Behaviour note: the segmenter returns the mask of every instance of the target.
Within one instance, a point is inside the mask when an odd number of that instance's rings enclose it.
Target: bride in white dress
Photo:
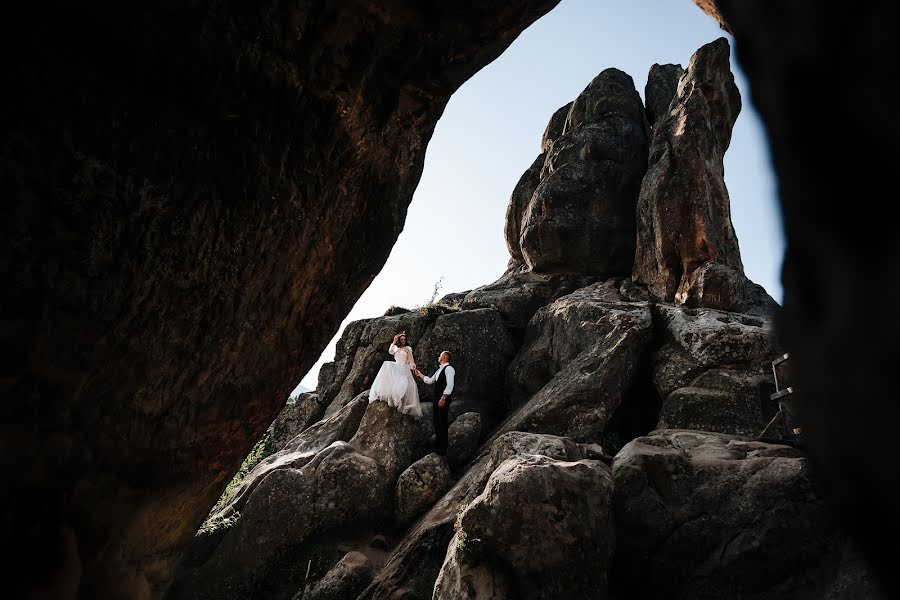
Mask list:
[[[414,416],[418,418],[422,415],[416,383],[413,376],[413,372],[416,368],[411,347],[407,345],[405,331],[394,336],[393,341],[389,348],[389,353],[394,356],[394,361],[385,361],[382,365],[372,384],[369,396],[370,403],[376,400],[381,400],[397,408],[400,412]]]

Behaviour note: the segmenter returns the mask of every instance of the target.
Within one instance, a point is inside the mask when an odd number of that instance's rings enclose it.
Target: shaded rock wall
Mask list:
[[[713,4],[735,35],[737,56],[751,83],[752,99],[765,124],[778,184],[787,244],[783,275],[784,311],[780,326],[785,345],[791,352],[791,374],[810,450],[842,510],[893,596],[900,594],[900,584],[891,558],[881,550],[900,528],[900,514],[895,510],[891,485],[883,476],[897,465],[898,449],[889,436],[881,436],[873,424],[897,423],[900,411],[896,398],[893,358],[900,325],[891,318],[860,319],[861,315],[889,315],[900,292],[900,251],[893,221],[883,216],[892,202],[883,190],[892,189],[900,152],[894,140],[900,135],[900,125],[894,116],[894,79],[888,75],[900,59],[900,40],[893,25],[900,17],[900,6],[893,3],[874,3],[856,7],[851,11],[836,11],[830,5],[804,0],[750,4],[729,0],[718,0]],[[857,202],[855,210],[821,210],[821,198],[850,198]],[[832,124],[840,124],[840,144],[829,143]],[[834,73],[847,73],[850,85],[835,86]]]
[[[6,195],[0,213],[3,354],[2,463],[8,483],[67,487],[85,574],[83,596],[154,598],[164,590],[177,557],[245,454],[270,423],[292,384],[312,365],[346,313],[384,263],[401,228],[422,169],[425,147],[451,93],[513,41],[519,32],[558,2],[554,0],[435,2],[242,2],[129,4],[98,0],[85,3],[21,3],[7,8],[0,37],[8,65],[0,76],[8,104],[1,117],[0,181]]]

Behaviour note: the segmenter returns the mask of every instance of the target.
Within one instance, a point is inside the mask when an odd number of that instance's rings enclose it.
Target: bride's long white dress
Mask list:
[[[369,396],[370,403],[376,400],[381,400],[397,408],[400,412],[418,417],[422,416],[417,387],[412,372],[415,367],[411,346],[398,347],[392,343],[388,352],[394,356],[394,361],[385,361],[382,365],[372,384]]]

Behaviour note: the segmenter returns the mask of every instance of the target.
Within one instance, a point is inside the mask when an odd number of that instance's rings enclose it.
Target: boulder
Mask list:
[[[460,415],[453,420],[448,429],[448,438],[447,461],[452,467],[461,466],[469,460],[478,447],[482,430],[481,416],[477,413],[469,412]]]
[[[301,600],[336,600],[354,598],[372,581],[374,569],[370,559],[360,552],[350,551],[342,558],[316,583],[314,587],[302,595]]]
[[[612,474],[615,480],[616,557],[615,590],[633,597],[669,597],[814,598],[833,583],[832,565],[842,553],[844,539],[814,481],[808,459],[795,448],[744,440],[724,434],[679,430],[661,430],[631,441],[616,456]]]
[[[679,80],[684,71],[680,64],[653,64],[650,69],[645,87],[645,99],[647,120],[651,127],[662,117],[668,115],[670,105],[677,92]]]
[[[612,513],[613,480],[608,467],[599,461],[586,460],[564,462],[540,455],[523,455],[505,460],[491,475],[483,492],[460,513],[455,536],[434,588],[434,599],[452,599],[464,597],[490,598],[492,593],[511,598],[605,598],[608,573],[614,547],[614,523]]]
[[[657,116],[649,153],[649,165],[641,186],[637,212],[637,248],[633,272],[635,280],[647,286],[655,297],[669,302],[738,311],[743,303],[743,284],[745,280],[737,239],[732,225],[729,199],[724,180],[723,158],[730,142],[733,125],[741,108],[740,94],[730,70],[728,41],[721,38],[700,48],[691,58],[687,70],[678,83],[677,94],[666,112]]]
[[[295,437],[324,416],[325,408],[318,400],[318,395],[314,392],[301,394],[294,402],[287,403],[269,429],[271,442],[276,450],[280,450]]]
[[[655,390],[663,400],[657,425],[661,429],[694,429],[754,437],[761,433],[772,416],[769,396],[774,390],[774,381],[771,370],[771,360],[781,354],[771,316],[678,307],[659,303],[654,308],[654,317],[664,343],[652,358],[652,379]]]
[[[434,504],[447,490],[451,481],[451,474],[445,459],[436,453],[431,453],[412,464],[398,477],[395,493],[395,502],[397,518],[401,523],[411,522]]]
[[[563,164],[542,180],[530,202],[523,218],[521,245],[526,262],[530,269],[540,272],[571,272],[600,275],[628,273],[634,253],[634,222],[632,193],[629,189],[620,195],[609,182],[624,178],[625,174],[610,162],[594,162],[580,161]]]
[[[630,77],[617,69],[607,69],[598,75],[573,103],[567,115],[563,132],[549,146],[538,183],[520,219],[519,248],[528,268],[536,271],[605,275],[630,272],[634,254],[635,224],[635,207],[641,179],[646,169],[648,129],[642,103]],[[528,180],[529,188],[535,182],[532,175]]]
[[[392,491],[398,476],[416,460],[425,454],[425,448],[428,437],[427,420],[404,414],[381,400],[369,403],[357,431],[349,443],[362,454],[368,456],[377,462],[388,487]],[[383,506],[376,501],[375,491],[371,490],[370,500],[374,506]]]

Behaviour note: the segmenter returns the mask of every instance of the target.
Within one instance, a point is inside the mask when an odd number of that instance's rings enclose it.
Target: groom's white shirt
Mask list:
[[[423,379],[426,384],[433,384],[438,378],[442,370],[446,369],[446,380],[447,384],[442,394],[447,395],[451,395],[454,387],[455,369],[448,363],[443,363],[432,377],[426,376]]]

